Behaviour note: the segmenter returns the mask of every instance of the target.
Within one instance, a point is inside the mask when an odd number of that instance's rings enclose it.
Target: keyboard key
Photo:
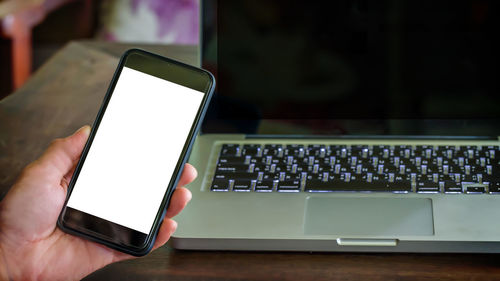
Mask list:
[[[369,192],[389,192],[389,189],[387,187],[387,183],[383,181],[377,181],[367,182],[363,180],[352,180],[349,182],[343,182],[345,183],[335,185],[335,187],[336,191],[340,191]]]
[[[245,157],[239,156],[221,156],[218,161],[218,163],[226,163],[243,164],[245,161]]]
[[[432,181],[421,181],[416,183],[416,189],[417,193],[439,193],[440,191],[440,189],[439,184]]]
[[[255,189],[255,191],[260,192],[272,192],[278,182],[277,180],[264,180],[256,182]]]
[[[447,193],[462,193],[462,185],[459,183],[454,182],[456,181],[447,180],[449,181],[444,181],[444,192]]]
[[[499,159],[500,157],[500,153],[499,146],[489,146],[486,148],[487,152],[487,156],[491,159]]]
[[[221,149],[221,151],[220,155],[223,156],[235,156],[239,155],[240,151],[240,146],[237,144],[224,144]]]
[[[228,191],[230,186],[229,185],[229,180],[225,179],[217,179],[217,178],[213,180],[211,188],[212,191]]]
[[[260,144],[247,144],[243,146],[243,155],[258,156],[262,156],[262,149]]]
[[[488,189],[489,187],[489,192],[492,194],[500,194],[500,182],[495,182],[497,183],[489,183]]]
[[[466,193],[469,194],[481,194],[485,192],[485,186],[481,185],[470,185],[466,187]]]
[[[305,186],[304,191],[309,192],[332,192],[333,190],[332,183],[330,182],[317,179],[308,179],[305,184]]]
[[[398,181],[386,184],[389,191],[396,193],[407,193],[412,192],[412,190],[411,181],[405,181]]]
[[[249,165],[241,164],[235,164],[231,163],[225,164],[227,163],[222,163],[217,165],[216,172],[244,172],[249,171]]]
[[[235,181],[234,179],[233,190],[233,191],[242,192],[248,192],[252,190],[254,186],[256,181],[255,180],[241,179],[236,179]]]
[[[287,145],[286,147],[287,155],[294,156],[296,156],[300,158],[303,158],[305,155],[306,150],[305,149],[303,145],[294,144],[292,145]]]
[[[330,154],[334,155],[339,154],[339,151],[344,148],[347,148],[346,145],[330,145],[329,149],[331,149],[329,150],[333,152]]]
[[[258,175],[257,173],[245,172],[240,172],[224,171],[220,171],[215,174],[214,178],[219,179],[256,179]]]
[[[483,182],[494,183],[500,183],[500,174],[496,174],[492,175],[483,174],[482,176],[482,180]]]
[[[363,157],[363,153],[364,149],[368,149],[368,146],[366,145],[355,145],[351,146],[351,154],[352,156]],[[366,151],[365,152],[366,154]]]
[[[298,180],[286,180],[288,181],[284,181],[278,182],[277,192],[299,192],[300,190],[300,181]]]
[[[437,155],[441,156],[447,159],[450,159],[454,157],[456,153],[455,150],[455,146],[439,146],[437,151]]]
[[[282,145],[278,144],[267,144],[264,146],[264,150],[263,154],[265,155],[276,156],[281,158],[284,154],[284,149]]]
[[[320,158],[324,158],[325,157],[327,153],[327,147],[326,149],[325,145],[320,145],[317,144],[313,145],[309,145],[306,149],[310,152],[308,154],[312,156],[315,156]]]
[[[387,188],[386,183],[380,181],[376,181],[369,183],[365,181],[359,180],[352,180],[348,182],[339,180],[335,180],[326,182],[315,180],[306,180],[305,190],[309,192],[386,192],[391,191]]]

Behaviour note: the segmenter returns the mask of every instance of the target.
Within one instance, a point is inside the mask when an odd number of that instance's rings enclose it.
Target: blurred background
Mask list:
[[[0,0],[0,99],[5,97],[21,86],[29,77],[37,69],[49,58],[71,40],[84,39],[117,42],[156,44],[177,44],[194,45],[198,44],[199,32],[199,0],[107,0],[103,1],[95,0]]]

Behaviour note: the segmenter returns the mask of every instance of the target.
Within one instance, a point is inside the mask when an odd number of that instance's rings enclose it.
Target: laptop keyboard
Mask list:
[[[223,144],[218,159],[215,172],[211,185],[211,191],[234,192],[378,192],[405,193],[490,194],[500,194],[500,152],[498,146],[443,146],[421,145],[416,146],[406,145],[387,146],[381,145],[311,145],[293,144],[289,145],[271,144]]]

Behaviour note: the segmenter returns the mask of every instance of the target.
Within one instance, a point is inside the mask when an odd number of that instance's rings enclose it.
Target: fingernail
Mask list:
[[[173,224],[173,228],[171,234],[170,232],[170,237],[176,230],[178,225],[176,221],[172,220]]]
[[[85,135],[89,135],[90,133],[90,129],[91,129],[89,125],[85,125],[83,126],[76,131],[73,135],[75,135],[79,133],[84,133]]]

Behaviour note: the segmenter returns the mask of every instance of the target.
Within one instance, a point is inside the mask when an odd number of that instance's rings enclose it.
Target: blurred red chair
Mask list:
[[[65,4],[77,0],[0,0],[0,36],[4,37],[11,40],[12,48],[11,62],[12,68],[12,83],[14,90],[23,85],[30,75],[32,67],[32,30],[35,26],[43,21],[47,15]],[[84,8],[78,16],[87,19],[92,11],[92,0],[78,0],[85,2]],[[86,21],[80,21],[83,25],[88,24]]]

